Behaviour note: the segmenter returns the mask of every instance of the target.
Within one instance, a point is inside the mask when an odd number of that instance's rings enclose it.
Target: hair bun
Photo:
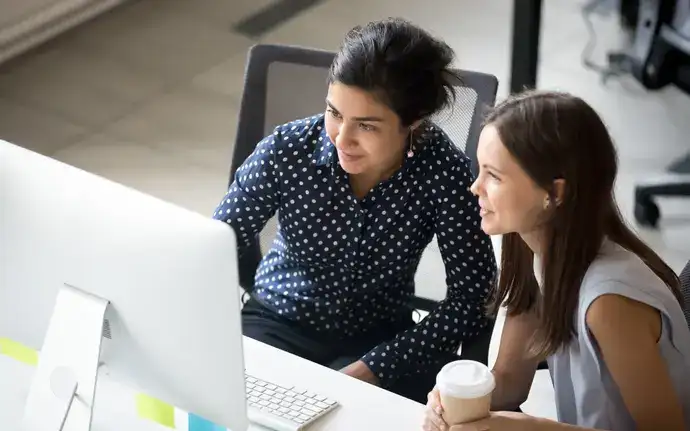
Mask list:
[[[405,126],[432,115],[449,105],[455,96],[454,88],[450,80],[453,73],[449,67],[454,62],[455,54],[451,47],[443,41],[435,38],[422,29],[401,18],[390,18],[354,28],[348,32],[332,65],[328,82],[340,82],[346,85],[355,86],[375,94],[397,114]]]

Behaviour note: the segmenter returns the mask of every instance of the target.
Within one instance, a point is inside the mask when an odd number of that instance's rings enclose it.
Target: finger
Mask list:
[[[457,425],[450,427],[448,431],[490,431],[490,425],[488,421],[482,420],[483,421],[473,422],[473,423]]]
[[[441,415],[443,413],[443,409],[441,403],[439,395],[438,397],[438,392],[434,391],[433,391],[428,394],[428,399],[427,406],[431,409],[436,412],[437,415]]]
[[[426,416],[423,423],[423,431],[441,431],[439,427],[437,427],[435,423],[433,421],[429,416]]]

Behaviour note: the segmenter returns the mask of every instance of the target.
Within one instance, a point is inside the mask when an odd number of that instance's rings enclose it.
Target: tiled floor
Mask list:
[[[273,0],[142,0],[121,7],[0,68],[0,137],[210,216],[225,188],[247,47],[256,42],[231,31],[233,25]],[[688,150],[690,98],[673,88],[647,94],[630,80],[612,80],[604,86],[597,75],[580,66],[580,54],[586,42],[585,26],[578,13],[582,1],[553,1],[545,2],[539,87],[565,89],[579,94],[595,106],[607,121],[619,146],[621,165],[617,196],[626,217],[632,220],[632,192],[635,182],[660,173],[668,162]],[[261,37],[259,41],[298,44],[336,50],[343,33],[356,24],[391,15],[406,16],[444,39],[457,50],[459,67],[494,73],[501,81],[499,98],[507,95],[512,0],[435,0],[433,4],[411,0],[387,0],[367,3],[363,0],[327,0]],[[659,231],[641,230],[641,234],[677,270],[690,258],[690,200],[662,200],[663,221]],[[419,292],[428,297],[444,296],[444,272],[437,249],[431,247],[419,271]],[[605,49],[616,47],[622,41],[614,16],[594,19],[599,43],[596,57],[602,60]],[[548,380],[538,380],[528,408],[553,417]]]

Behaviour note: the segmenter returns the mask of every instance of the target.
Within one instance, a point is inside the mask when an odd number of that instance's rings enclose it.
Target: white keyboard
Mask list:
[[[276,431],[298,431],[303,430],[317,419],[337,407],[339,403],[326,397],[302,389],[289,386],[281,386],[246,374],[246,390],[249,421]]]

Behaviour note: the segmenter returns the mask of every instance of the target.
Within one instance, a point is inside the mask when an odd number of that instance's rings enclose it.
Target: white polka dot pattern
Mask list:
[[[461,341],[478,333],[485,325],[484,304],[495,275],[496,264],[490,239],[481,231],[477,201],[468,190],[472,179],[468,160],[443,131],[433,125],[428,126],[418,141],[416,155],[406,159],[401,169],[388,180],[381,183],[360,201],[352,195],[347,174],[339,166],[337,154],[324,129],[323,114],[282,125],[260,143],[236,173],[235,180],[213,216],[232,225],[240,243],[246,244],[258,235],[268,220],[278,211],[278,232],[271,249],[264,257],[256,273],[254,296],[266,306],[283,316],[335,337],[350,337],[376,330],[378,326],[409,319],[410,311],[407,305],[414,292],[414,276],[423,251],[436,234],[446,270],[447,296],[423,321],[384,344],[377,346],[362,358],[385,387],[398,378],[424,368],[448,352],[456,351]]]

